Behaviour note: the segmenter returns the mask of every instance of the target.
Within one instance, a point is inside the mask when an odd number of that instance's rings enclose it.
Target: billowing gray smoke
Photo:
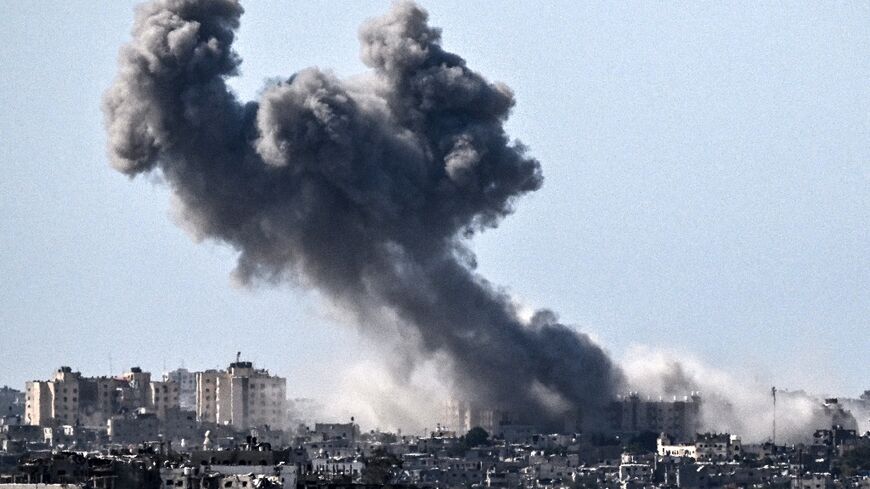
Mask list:
[[[353,311],[386,310],[415,335],[414,347],[420,352],[447,356],[456,390],[471,400],[511,410],[521,416],[556,411],[597,411],[619,386],[623,375],[588,337],[557,323],[554,314],[540,311],[529,325],[520,320],[511,299],[474,272],[474,257],[462,242],[478,230],[495,226],[511,209],[514,199],[541,186],[540,163],[528,156],[520,143],[510,141],[502,127],[515,100],[506,86],[489,82],[466,66],[463,59],[440,48],[440,31],[427,25],[427,13],[412,3],[398,3],[386,16],[370,21],[361,28],[362,59],[373,71],[363,79],[344,81],[327,72],[309,68],[265,89],[259,102],[240,103],[226,85],[226,78],[237,74],[240,60],[231,47],[243,8],[233,0],[160,0],[140,7],[131,42],[121,50],[119,76],[106,95],[105,108],[112,165],[130,177],[159,169],[180,202],[185,220],[198,236],[227,242],[240,252],[236,273],[243,280],[288,280],[317,288]]]

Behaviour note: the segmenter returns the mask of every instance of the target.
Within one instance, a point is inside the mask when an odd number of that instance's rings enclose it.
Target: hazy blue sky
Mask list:
[[[514,88],[518,103],[508,127],[543,163],[546,181],[541,191],[520,201],[515,215],[474,241],[482,273],[532,306],[548,306],[592,334],[619,359],[634,344],[692,354],[727,371],[788,387],[855,396],[870,384],[870,2],[749,2],[687,3],[481,2],[425,1],[434,23],[444,29],[444,46],[464,56],[471,67]],[[108,167],[99,100],[114,75],[118,47],[130,37],[132,2],[6,2],[0,27],[0,382],[21,388],[26,379],[46,377],[63,363],[93,375],[136,365],[156,371],[182,363],[191,368],[223,367],[237,351],[288,378],[290,395],[322,394],[347,365],[367,357],[369,346],[359,342],[354,328],[331,318],[315,295],[292,288],[241,290],[229,281],[235,253],[221,244],[195,244],[172,220],[168,190],[146,179],[129,180]],[[365,70],[358,58],[357,26],[366,18],[386,11],[389,2],[309,1],[247,2],[237,47],[244,59],[243,76],[232,83],[242,98],[255,97],[264,80],[314,65],[348,76]]]

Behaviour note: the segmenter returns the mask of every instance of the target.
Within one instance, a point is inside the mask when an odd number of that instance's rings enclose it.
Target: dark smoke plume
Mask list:
[[[363,62],[373,70],[363,79],[348,82],[318,69],[305,69],[265,89],[259,101],[241,103],[226,85],[227,78],[238,74],[240,59],[231,47],[243,8],[233,0],[159,0],[139,8],[131,43],[121,49],[119,75],[104,100],[112,165],[129,176],[159,170],[180,202],[185,223],[200,237],[224,241],[239,251],[236,273],[241,280],[292,281],[317,288],[353,311],[385,310],[417,335],[421,353],[438,353],[449,357],[454,386],[465,398],[527,417],[578,411],[596,412],[621,384],[622,374],[588,337],[558,323],[552,313],[540,311],[529,325],[520,320],[512,300],[473,271],[475,259],[463,241],[511,212],[514,199],[541,186],[541,168],[520,143],[510,141],[503,127],[514,101],[511,90],[470,70],[463,59],[440,48],[440,30],[427,25],[427,13],[413,3],[398,3],[387,15],[367,22],[360,31]]]

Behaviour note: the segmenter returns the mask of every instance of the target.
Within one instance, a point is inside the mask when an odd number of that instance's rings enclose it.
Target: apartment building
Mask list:
[[[179,368],[163,374],[163,381],[168,381],[175,382],[179,388],[179,405],[182,410],[195,410],[196,404],[196,373],[192,372],[185,368]]]
[[[173,382],[152,382],[150,374],[135,366],[119,377],[86,377],[64,365],[56,371],[51,380],[43,381],[38,380],[26,382],[24,423],[31,425],[46,426],[76,425],[100,428],[106,428],[108,420],[114,415],[134,412],[141,409],[156,413],[159,418],[165,417],[167,410],[178,407],[178,386]]]
[[[208,422],[232,426],[238,429],[245,429],[261,426],[268,426],[272,428],[281,428],[285,426],[286,414],[285,402],[286,396],[286,378],[270,375],[267,369],[254,369],[252,362],[238,361],[231,363],[227,370],[210,370],[196,373],[196,407],[197,419],[201,422]]]
[[[692,439],[700,424],[700,417],[701,397],[696,393],[680,398],[675,397],[671,400],[660,399],[642,399],[638,393],[631,393],[610,404],[609,411],[609,418],[611,430],[618,433],[638,433],[642,432],[667,433],[676,440],[685,440]]]

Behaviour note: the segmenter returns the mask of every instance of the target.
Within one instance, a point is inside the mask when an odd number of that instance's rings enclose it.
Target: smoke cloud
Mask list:
[[[317,289],[360,318],[391,316],[409,333],[404,342],[422,356],[446,357],[451,387],[464,399],[512,411],[521,418],[554,419],[568,411],[594,415],[609,401],[622,383],[622,374],[600,347],[544,310],[523,322],[511,297],[475,272],[475,258],[464,242],[478,231],[495,227],[512,209],[515,199],[542,186],[541,167],[520,142],[510,140],[503,126],[515,101],[510,89],[471,70],[462,58],[441,48],[440,30],[427,25],[427,13],[412,2],[397,3],[388,14],[365,23],[359,33],[362,60],[372,71],[357,80],[342,80],[328,72],[309,67],[265,88],[258,101],[242,102],[227,88],[226,78],[237,75],[240,59],[231,46],[244,9],[234,0],[161,0],[142,5],[137,14],[132,41],[121,50],[118,77],[105,96],[104,105],[112,166],[128,176],[159,171],[179,201],[183,223],[199,238],[226,242],[239,252],[235,275],[242,283],[288,281]]]
[[[693,391],[699,391],[702,397],[701,412],[702,416],[700,430],[739,434],[745,442],[761,442],[770,440],[773,436],[773,406],[770,384],[750,379],[739,379],[718,369],[710,367],[692,356],[656,350],[645,347],[637,347],[626,353],[627,360],[622,364],[632,389],[646,396],[669,399],[673,396],[682,397]],[[847,428],[862,428],[849,410],[825,409],[822,399],[804,392],[780,390],[777,394],[776,416],[777,434],[777,443],[797,443],[811,440],[813,432],[818,429],[830,429],[833,424],[840,424]]]

